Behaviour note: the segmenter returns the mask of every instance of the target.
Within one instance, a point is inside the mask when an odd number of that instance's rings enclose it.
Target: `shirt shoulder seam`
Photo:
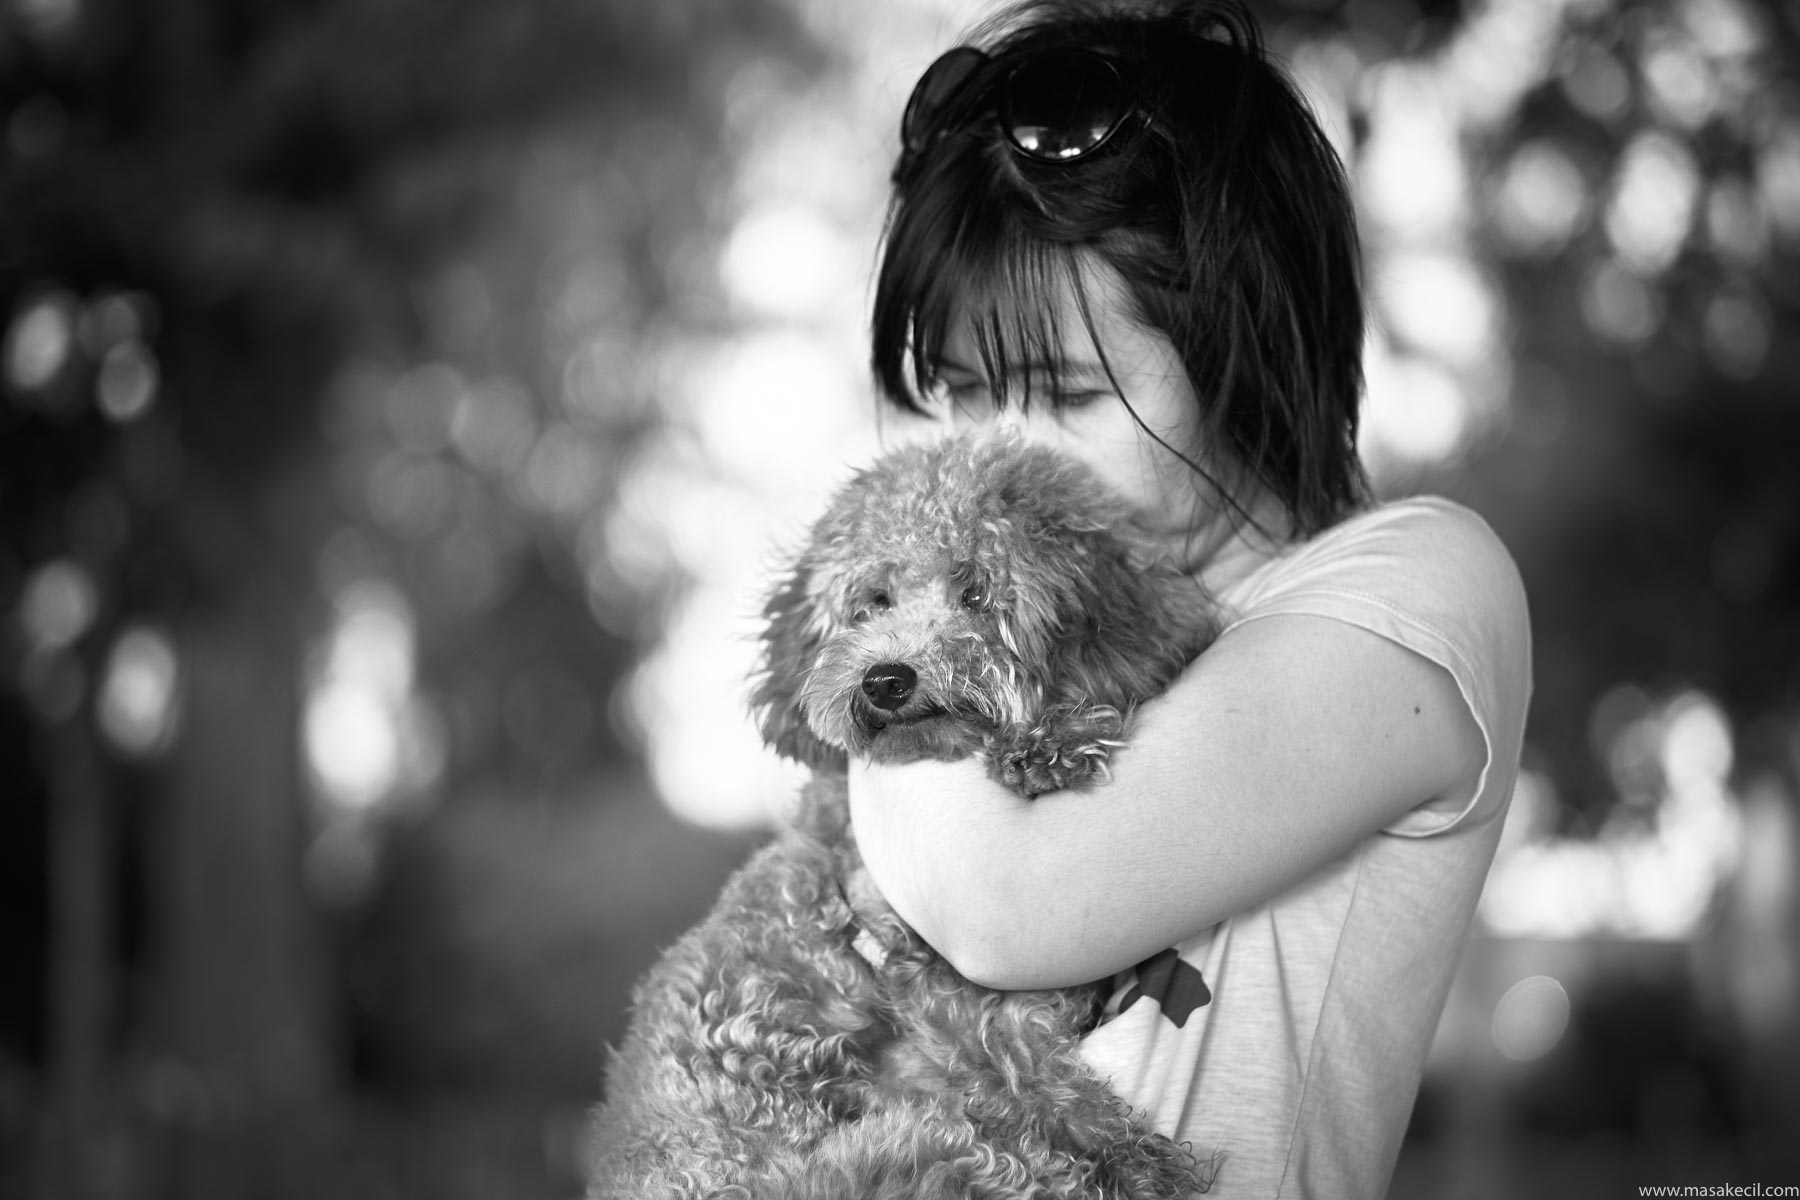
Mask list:
[[[1445,629],[1385,597],[1365,590],[1317,584],[1271,598],[1269,611],[1256,611],[1255,607],[1239,615],[1227,624],[1221,635],[1252,621],[1270,616],[1310,614],[1285,611],[1284,604],[1314,597],[1354,600],[1372,605],[1393,618],[1428,635],[1457,660],[1457,664],[1470,679],[1479,678],[1462,643]],[[1367,628],[1347,614],[1321,613],[1314,614],[1362,628]]]

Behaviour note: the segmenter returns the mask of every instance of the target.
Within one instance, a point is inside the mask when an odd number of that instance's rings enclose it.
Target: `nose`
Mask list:
[[[1047,398],[1035,397],[1031,408],[1023,409],[1015,402],[993,413],[989,420],[991,428],[1012,432],[1027,442],[1052,448],[1063,448],[1067,439],[1060,415],[1051,405]]]
[[[879,709],[890,711],[899,709],[913,693],[917,683],[916,673],[911,667],[898,663],[883,663],[871,667],[866,671],[861,683],[862,691],[871,703]]]
[[[1036,432],[1039,421],[1033,419],[1039,415],[1041,409],[1024,410],[1016,402],[998,409],[991,418],[993,428],[1011,431],[1024,435]]]

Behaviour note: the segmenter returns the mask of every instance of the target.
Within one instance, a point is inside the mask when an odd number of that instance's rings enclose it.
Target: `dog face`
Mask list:
[[[1008,435],[985,432],[895,451],[856,476],[834,498],[812,530],[807,548],[765,608],[764,660],[752,698],[765,739],[779,752],[816,767],[841,765],[847,753],[881,761],[958,758],[980,749],[987,734],[1006,725],[1029,724],[1050,704],[1080,701],[1124,708],[1164,687],[1211,633],[1205,598],[1195,582],[1156,561],[1130,529],[1128,510],[1079,463]]]

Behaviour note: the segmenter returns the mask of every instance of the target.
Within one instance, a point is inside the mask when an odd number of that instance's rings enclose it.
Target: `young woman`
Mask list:
[[[1530,676],[1526,603],[1511,558],[1478,516],[1438,498],[1373,505],[1355,452],[1363,328],[1354,219],[1340,163],[1292,85],[1266,58],[1253,22],[1230,4],[1064,2],[1020,6],[928,68],[909,103],[873,309],[873,366],[884,393],[898,406],[956,422],[1008,422],[1085,460],[1131,497],[1140,519],[1222,603],[1227,628],[1165,696],[1144,708],[1105,788],[1024,801],[988,780],[975,761],[851,767],[852,818],[871,873],[897,911],[969,978],[998,989],[1059,986],[1115,976],[1116,992],[1083,1053],[1157,1127],[1218,1163],[1214,1195],[1340,1199],[1383,1195],[1516,775]]]

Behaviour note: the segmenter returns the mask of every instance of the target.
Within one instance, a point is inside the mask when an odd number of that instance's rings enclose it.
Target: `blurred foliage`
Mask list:
[[[59,1],[0,5],[0,311],[9,315],[0,424],[0,659],[8,956],[0,1045],[0,1193],[223,1196],[255,1191],[404,1193],[424,1162],[445,1157],[442,1194],[528,1193],[575,1171],[574,1137],[549,1150],[540,1123],[546,1094],[590,1095],[631,975],[699,909],[742,845],[683,836],[645,787],[607,712],[639,631],[621,615],[655,600],[615,588],[605,622],[584,583],[576,508],[605,512],[617,466],[657,417],[631,373],[594,376],[572,403],[568,361],[596,336],[630,348],[680,310],[728,152],[721,140],[727,88],[739,67],[768,55],[817,59],[791,15],[774,2],[553,0],[499,4],[398,0],[180,0],[151,6]],[[303,782],[302,690],[343,588],[383,581],[404,597],[442,760],[429,784],[443,793],[542,809],[537,841],[458,837],[456,819],[400,810],[384,834],[320,809]],[[129,752],[89,724],[123,632],[148,629],[176,652],[186,723],[173,740]],[[513,1108],[492,1113],[501,1152],[443,1154],[443,1105],[372,1107],[358,1123],[332,1097],[352,1082],[379,1095],[460,1094],[513,1052]],[[465,909],[468,886],[485,878],[494,886],[565,883],[536,907]],[[459,400],[475,415],[510,414],[497,439],[451,438],[445,408]],[[646,883],[636,903],[600,920],[621,879]],[[467,986],[457,973],[498,946],[511,955]],[[551,813],[586,811],[595,834],[566,837]],[[352,876],[387,844],[379,884]],[[323,942],[320,903],[347,904]],[[691,862],[646,881],[642,863]]]
[[[1515,375],[1512,433],[1467,472],[1468,494],[1506,536],[1527,578],[1538,648],[1531,742],[1551,759],[1575,820],[1592,827],[1617,800],[1616,781],[1605,776],[1605,745],[1591,718],[1607,692],[1625,682],[1659,693],[1694,685],[1716,695],[1736,719],[1742,775],[1775,769],[1793,785],[1800,773],[1800,477],[1782,463],[1799,440],[1800,194],[1795,178],[1800,131],[1800,14],[1792,7],[1672,2],[1572,6],[1555,49],[1556,73],[1525,96],[1515,119],[1476,147],[1486,168],[1474,186],[1490,200],[1481,229],[1513,312]],[[1568,228],[1540,238],[1509,228],[1498,203],[1515,172],[1544,161],[1570,165],[1581,201]],[[1653,187],[1675,233],[1647,246],[1618,208],[1628,176],[1648,162],[1666,166]]]
[[[628,343],[670,303],[669,255],[707,226],[706,190],[722,168],[715,140],[723,91],[735,66],[795,33],[774,5],[547,2],[525,5],[367,3],[226,5],[190,0],[157,9],[25,4],[0,29],[0,109],[10,114],[0,281],[9,311],[46,299],[82,330],[82,351],[4,408],[0,503],[7,515],[0,580],[65,553],[92,562],[107,613],[193,606],[277,576],[291,595],[305,595],[317,546],[333,517],[372,526],[366,480],[321,481],[326,431],[362,416],[382,431],[381,397],[348,418],[325,403],[344,372],[392,372],[435,360],[511,381],[534,423],[553,431],[568,346],[541,346],[559,255],[600,254],[622,294],[612,311],[576,313]],[[148,413],[115,422],[90,402],[106,352],[106,310],[122,304],[149,344],[162,384]],[[542,512],[495,480],[455,478],[511,574],[560,570],[571,547],[533,563]],[[441,529],[406,529],[377,554],[427,588],[438,584],[431,553],[458,544]],[[579,432],[616,457],[653,414],[605,395],[595,405],[628,418]],[[531,638],[535,607],[569,591],[561,579],[525,580],[517,611],[488,631]],[[586,187],[587,224],[526,206],[572,201],[546,191]],[[528,659],[551,659],[595,638],[565,634]],[[511,580],[490,580],[482,598],[499,604]],[[616,675],[625,649],[616,644],[598,674]],[[453,641],[510,652],[504,642],[460,636]]]
[[[1459,248],[1499,289],[1504,309],[1505,411],[1472,451],[1407,481],[1407,487],[1462,498],[1494,524],[1520,564],[1532,604],[1537,682],[1528,735],[1537,764],[1556,779],[1570,825],[1592,831],[1620,798],[1596,715],[1608,693],[1626,684],[1659,696],[1696,686],[1719,698],[1735,719],[1742,775],[1775,770],[1795,790],[1800,762],[1800,476],[1782,464],[1800,436],[1800,75],[1800,9],[1722,0],[1611,0],[1418,6],[1404,1],[1385,5],[1270,5],[1282,44],[1331,46],[1326,62],[1349,60],[1352,142],[1367,151],[1376,95],[1390,66],[1429,64],[1449,87],[1442,102],[1456,111],[1468,199],[1454,232]],[[1383,242],[1410,235],[1365,223],[1379,272]]]
[[[1707,78],[1695,86],[1716,105],[1710,112],[1671,112],[1649,80],[1669,46],[1693,48],[1681,22],[1706,4],[1632,5],[1576,23],[1560,50],[1567,73],[1532,96],[1506,143],[1491,150],[1490,187],[1524,148],[1563,145],[1597,199],[1624,173],[1626,155],[1646,144],[1676,148],[1694,170],[1694,231],[1665,262],[1637,264],[1597,211],[1560,247],[1495,246],[1516,319],[1516,435],[1475,470],[1484,511],[1492,511],[1527,575],[1537,640],[1533,742],[1552,758],[1575,813],[1595,823],[1617,797],[1590,719],[1606,692],[1624,682],[1663,692],[1687,683],[1715,694],[1737,722],[1742,775],[1777,769],[1794,788],[1800,760],[1800,478],[1784,466],[1788,448],[1800,443],[1800,341],[1800,231],[1792,182],[1800,114],[1793,69],[1800,60],[1800,22],[1792,8],[1751,11],[1761,38],[1735,87]],[[1598,71],[1597,58],[1619,70],[1630,100],[1601,115],[1581,110],[1579,89]],[[1619,286],[1643,311],[1641,327],[1606,329],[1606,291]]]

